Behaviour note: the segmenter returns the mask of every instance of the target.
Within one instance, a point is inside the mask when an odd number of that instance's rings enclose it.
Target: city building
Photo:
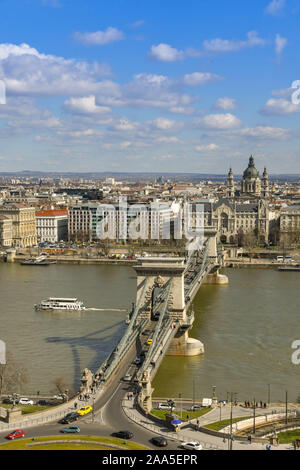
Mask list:
[[[223,243],[237,243],[239,238],[243,235],[254,235],[257,240],[262,243],[267,243],[269,234],[269,209],[268,204],[264,199],[257,202],[242,203],[237,201],[231,201],[227,199],[221,199],[217,202],[204,202],[200,200],[198,204],[202,204],[204,213],[204,226],[214,226],[217,230],[217,241]],[[198,203],[195,201],[193,210],[194,214],[194,226],[196,226],[196,210],[195,205]]]
[[[36,212],[36,220],[37,238],[38,242],[50,242],[54,243],[62,240],[66,240],[68,235],[68,209],[52,209],[50,210],[43,210]]]
[[[282,209],[280,213],[280,229],[281,233],[287,233],[300,232],[300,204],[293,204]]]
[[[226,185],[226,197],[230,199],[236,197],[234,196],[245,198],[259,198],[268,199],[270,194],[269,180],[266,168],[265,168],[261,179],[258,170],[256,169],[253,156],[251,154],[249,161],[248,166],[243,173],[241,184],[241,188],[239,192],[235,192],[235,186],[233,173],[231,167],[228,175]]]
[[[133,239],[137,238],[159,240],[171,237],[174,212],[171,204],[155,202],[151,204],[130,204],[120,207],[118,203],[111,202],[107,204],[88,203],[74,206],[69,208],[68,223],[68,239],[73,240],[88,241],[99,240],[99,230],[104,238],[119,240]]]
[[[30,247],[37,244],[36,226],[35,207],[28,207],[20,205],[7,204],[0,207],[0,215],[12,220],[11,233],[12,246],[19,247]],[[6,239],[10,238],[9,237],[7,232]],[[8,231],[8,224],[7,229]]]
[[[1,247],[11,247],[13,243],[12,234],[13,236],[13,224],[12,219],[2,215],[0,217],[0,243]]]

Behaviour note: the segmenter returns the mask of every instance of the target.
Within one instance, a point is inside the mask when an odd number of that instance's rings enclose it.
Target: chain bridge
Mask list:
[[[133,370],[132,379],[140,389],[144,408],[151,409],[152,403],[151,397],[153,390],[151,383],[159,367],[164,355],[181,355],[192,356],[204,353],[204,344],[198,340],[189,337],[189,331],[193,325],[195,313],[191,307],[194,298],[199,288],[203,283],[228,284],[228,278],[217,271],[223,266],[223,255],[217,251],[216,238],[216,232],[214,228],[205,228],[205,241],[201,250],[189,252],[187,258],[173,257],[150,257],[140,258],[134,268],[137,275],[137,296],[135,305],[131,313],[127,328],[121,340],[113,352],[98,371],[103,384],[108,383],[109,379],[126,359],[129,351],[134,346],[139,359]]]

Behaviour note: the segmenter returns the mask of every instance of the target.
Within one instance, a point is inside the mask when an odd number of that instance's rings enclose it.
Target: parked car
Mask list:
[[[124,431],[120,431],[112,433],[112,436],[117,437],[124,439],[132,439],[134,436],[135,435],[131,432],[126,430]]]
[[[192,411],[194,411],[199,410],[203,408],[201,405],[194,405],[189,409]]]
[[[66,428],[64,428],[59,432],[66,433],[78,433],[80,432],[80,428],[76,425],[73,425]]]
[[[147,345],[151,345],[152,343],[152,338],[149,338],[146,343]]]
[[[34,403],[34,401],[28,398],[24,397],[23,397],[19,399],[18,404],[21,405],[33,405]]]
[[[85,406],[81,407],[78,411],[77,409],[77,413],[81,416],[85,415],[91,412],[93,408],[90,406]]]
[[[151,440],[151,442],[157,446],[162,447],[166,447],[168,444],[168,442],[166,438],[162,436],[154,436]]]
[[[36,404],[42,406],[50,406],[51,404],[52,403],[48,400],[43,399],[39,400]]]
[[[5,404],[13,404],[13,399],[8,397],[3,399],[2,398],[2,403]]]
[[[159,403],[158,405],[158,409],[163,410],[171,410],[172,406],[170,404],[166,403]]]
[[[64,424],[68,424],[79,419],[79,416],[77,412],[69,412],[65,417],[61,419],[60,423]]]
[[[25,436],[25,434],[24,430],[20,429],[18,429],[8,434],[7,438],[11,440],[13,440],[17,438],[20,438]]]
[[[182,443],[181,447],[188,450],[202,450],[202,445],[197,441],[189,441],[191,442],[186,442]]]

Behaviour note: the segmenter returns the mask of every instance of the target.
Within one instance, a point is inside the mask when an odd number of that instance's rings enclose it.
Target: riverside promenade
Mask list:
[[[144,415],[140,412],[135,400],[125,397],[122,403],[122,407],[124,412],[129,419],[135,423],[157,434],[165,436],[170,441],[186,442],[189,441],[199,441],[204,450],[229,450],[229,440],[225,438],[211,435],[197,430],[195,424],[198,421],[200,427],[219,421],[220,417],[220,408],[216,407],[206,414],[188,423],[177,432],[174,432],[161,423]],[[231,445],[233,450],[259,451],[266,450],[266,446],[267,442],[258,443],[252,442],[251,444],[247,441],[238,441],[235,437]],[[285,409],[283,406],[270,405],[267,409],[256,409],[256,417],[277,412],[283,413]],[[232,408],[232,414],[234,418],[250,416],[251,410],[238,406]],[[281,445],[271,445],[271,450],[293,450],[293,444],[283,444]],[[222,420],[230,419],[231,408],[229,404],[222,407]]]

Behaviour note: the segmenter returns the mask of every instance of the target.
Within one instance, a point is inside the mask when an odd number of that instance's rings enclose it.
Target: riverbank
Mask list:
[[[88,258],[77,256],[51,256],[49,259],[54,262],[59,264],[94,265],[108,265],[131,266],[135,265],[139,259],[136,258],[132,259],[112,258],[95,258],[97,257]],[[266,268],[277,269],[280,267],[290,267],[297,266],[299,262],[288,263],[280,262],[268,259],[242,258],[226,258],[224,265],[225,268]],[[14,261],[15,263],[19,263],[28,257],[21,255],[16,255]]]

